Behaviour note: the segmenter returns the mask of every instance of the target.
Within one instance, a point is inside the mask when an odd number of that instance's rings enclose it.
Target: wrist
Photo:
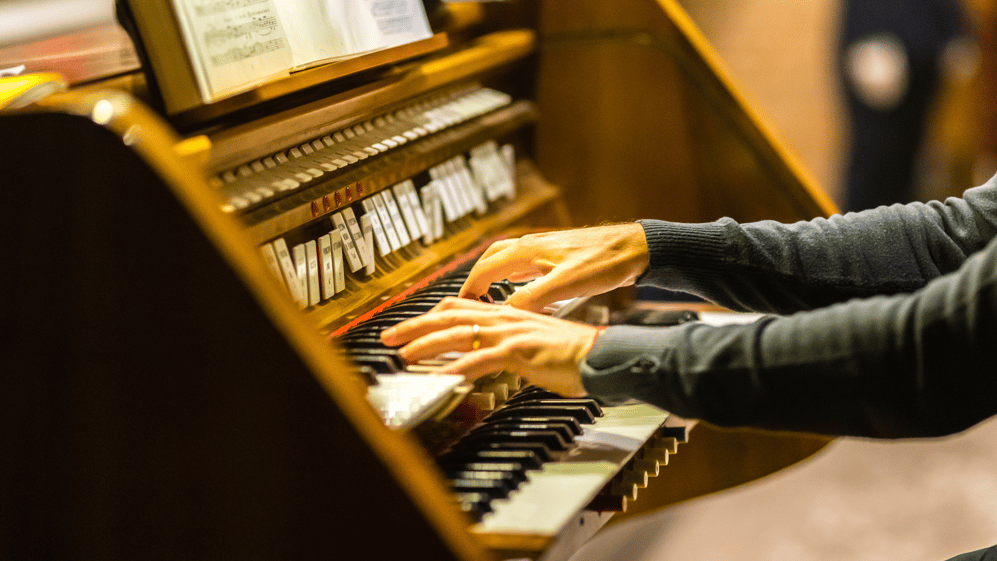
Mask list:
[[[595,328],[587,343],[583,346],[579,355],[577,358],[577,362],[583,361],[588,355],[594,347],[597,341],[607,328],[606,326],[600,326]]]
[[[627,252],[630,272],[628,284],[634,284],[639,277],[643,275],[650,265],[649,251],[647,237],[643,225],[639,222],[635,222],[627,225],[629,230],[627,240]]]

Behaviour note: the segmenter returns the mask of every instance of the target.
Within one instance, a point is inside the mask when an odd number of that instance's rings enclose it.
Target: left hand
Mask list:
[[[505,306],[461,298],[447,297],[426,314],[405,321],[381,333],[382,341],[389,346],[405,345],[399,350],[403,358],[410,362],[431,358],[447,352],[458,351],[467,353],[442,370],[464,374],[470,379],[504,371],[519,375],[531,382],[566,397],[580,397],[586,395],[578,368],[579,363],[591,349],[599,332],[599,328]]]
[[[643,226],[638,223],[618,224],[531,234],[518,238],[499,241],[490,246],[474,264],[458,296],[473,299],[486,292],[490,284],[496,280],[531,281],[517,290],[505,301],[506,305],[538,312],[551,303],[577,297],[600,294],[619,287],[632,285],[649,266],[648,248]]]

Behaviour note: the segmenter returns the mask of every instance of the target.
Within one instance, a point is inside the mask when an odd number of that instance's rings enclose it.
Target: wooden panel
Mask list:
[[[82,97],[71,93],[48,98],[49,112],[0,116],[0,136],[17,139],[1,156],[6,178],[19,187],[6,198],[0,232],[10,243],[6,265],[0,272],[0,314],[14,329],[1,351],[5,372],[0,379],[0,457],[18,459],[0,464],[0,519],[16,522],[0,528],[0,558],[151,559],[284,558],[487,559],[466,533],[467,522],[450,504],[449,495],[430,458],[405,435],[388,430],[367,403],[351,368],[326,344],[284,294],[232,217],[222,215],[198,168],[173,153],[175,138],[163,124],[123,94]],[[392,536],[391,540],[370,540],[373,530]]]
[[[741,221],[768,219],[795,221],[837,212],[829,197],[814,185],[789,153],[781,148],[724,74],[723,67],[681,8],[669,0],[624,0],[609,3],[596,0],[546,0],[542,11],[537,96],[540,113],[536,148],[538,164],[546,177],[563,188],[572,218],[578,225],[649,218],[689,222],[711,221],[727,215]],[[628,516],[614,518],[614,522],[674,503],[752,481],[809,457],[829,443],[826,437],[746,431],[727,431],[701,423],[675,458],[629,508]]]
[[[541,50],[537,97],[542,117],[538,130],[537,157],[542,171],[569,194],[570,212],[578,223],[654,218],[696,222],[728,216],[744,221],[768,218],[790,221],[834,213],[835,209],[829,198],[812,184],[787,152],[781,149],[725,77],[718,60],[675,2],[647,0],[614,2],[551,0],[545,2],[541,23]]]
[[[806,434],[784,433],[745,429],[724,429],[700,421],[690,432],[689,442],[678,447],[678,453],[671,456],[668,465],[661,468],[660,475],[652,480],[647,488],[640,490],[636,501],[630,502],[626,513],[614,516],[610,523],[616,523],[678,503],[728,489],[765,477],[809,458],[823,449],[832,441],[830,437]]]

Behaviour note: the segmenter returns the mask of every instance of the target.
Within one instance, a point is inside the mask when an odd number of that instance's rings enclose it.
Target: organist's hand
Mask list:
[[[431,311],[421,316],[407,320],[381,333],[382,341],[389,346],[405,345],[400,351],[403,358],[410,362],[432,358],[444,353],[455,351],[467,353],[442,370],[464,374],[470,379],[504,371],[519,375],[534,383],[566,397],[586,396],[578,368],[579,363],[591,349],[599,328],[513,308],[448,296]]]
[[[511,306],[534,311],[538,311],[555,302],[576,297],[595,295],[623,286],[632,285],[649,265],[647,241],[642,227],[638,222],[526,235],[520,238],[499,241],[488,248],[472,269],[459,294],[463,298],[475,298],[487,292],[490,284],[498,280],[507,279],[514,282],[532,281],[516,291],[505,303]]]

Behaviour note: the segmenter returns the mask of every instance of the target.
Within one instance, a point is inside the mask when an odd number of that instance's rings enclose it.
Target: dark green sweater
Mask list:
[[[741,225],[728,218],[704,225],[642,220],[650,252],[650,266],[637,283],[690,292],[734,310],[773,313],[753,324],[715,327],[694,323],[672,328],[611,327],[602,335],[582,365],[583,382],[591,394],[612,402],[635,398],[684,416],[723,425],[882,437],[933,436],[957,432],[997,413],[997,176],[983,186],[965,191],[963,198],[925,204],[898,205],[793,224],[762,222]]]

